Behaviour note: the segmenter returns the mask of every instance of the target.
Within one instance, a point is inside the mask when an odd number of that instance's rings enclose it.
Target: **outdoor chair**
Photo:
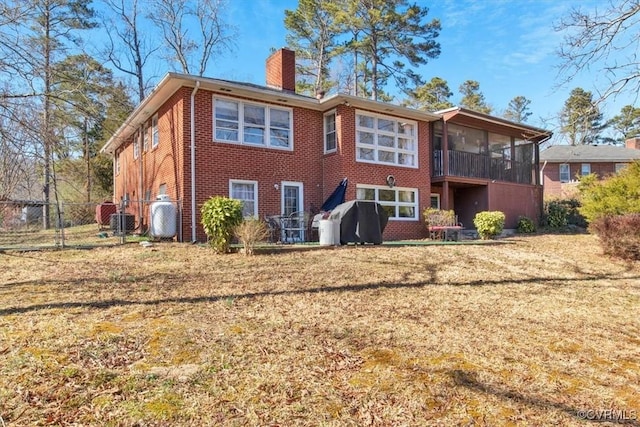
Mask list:
[[[264,219],[266,223],[268,232],[268,239],[269,243],[277,243],[281,241],[281,224],[279,220],[280,217],[275,215],[265,215]]]
[[[306,241],[308,231],[309,219],[309,213],[304,211],[297,211],[282,219],[282,227],[283,243],[298,243]]]

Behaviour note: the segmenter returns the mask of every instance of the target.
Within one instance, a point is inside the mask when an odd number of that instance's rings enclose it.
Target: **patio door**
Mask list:
[[[299,182],[282,182],[282,216],[289,217],[298,212],[302,213],[304,204],[303,195],[303,183]],[[305,224],[302,224],[304,215],[300,215],[300,220],[296,216],[289,221],[287,228],[289,228],[288,235],[286,236],[286,240],[299,241],[304,241],[304,232]]]

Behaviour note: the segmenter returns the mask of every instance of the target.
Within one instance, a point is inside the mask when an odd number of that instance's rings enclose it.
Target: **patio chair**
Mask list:
[[[308,232],[309,218],[310,216],[308,212],[302,211],[295,211],[287,217],[283,218],[282,231],[283,237],[283,242],[288,243],[298,243],[306,241]]]
[[[268,233],[269,233],[268,238],[269,243],[277,243],[281,242],[281,228],[280,217],[276,215],[265,215],[264,219],[267,225]]]

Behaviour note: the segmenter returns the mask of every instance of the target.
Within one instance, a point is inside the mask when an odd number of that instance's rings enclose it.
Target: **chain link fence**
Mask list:
[[[67,248],[92,247],[116,245],[134,241],[155,240],[167,240],[182,241],[180,224],[182,212],[182,205],[180,201],[167,200],[150,201],[124,201],[119,204],[107,203],[72,203],[64,202],[47,204],[37,201],[0,201],[0,250],[29,250],[53,248]]]

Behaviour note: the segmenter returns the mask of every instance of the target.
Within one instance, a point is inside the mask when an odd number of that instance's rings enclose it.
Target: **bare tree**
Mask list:
[[[223,16],[225,4],[222,0],[150,0],[150,8],[154,11],[148,18],[161,30],[163,42],[171,53],[166,59],[178,64],[181,71],[187,74],[197,73],[201,77],[206,71],[213,53],[221,53],[231,48],[233,44],[235,29],[227,23]]]
[[[640,0],[611,1],[602,8],[597,8],[589,12],[585,12],[577,8],[572,9],[570,13],[555,26],[555,30],[565,32],[564,41],[557,52],[562,60],[560,71],[563,84],[569,82],[583,71],[600,72],[608,78],[608,85],[599,89],[599,102],[623,92],[634,94],[637,100],[640,93]]]
[[[94,25],[91,21],[94,11],[89,8],[90,0],[5,0],[3,4],[6,12],[10,14],[6,24],[0,28],[0,55],[4,66],[0,71],[13,85],[2,93],[3,101],[30,97],[38,99],[40,103],[39,110],[42,116],[39,138],[42,147],[43,191],[44,207],[43,224],[45,228],[50,228],[50,213],[48,207],[50,199],[50,186],[52,182],[52,165],[54,149],[57,144],[57,138],[52,119],[52,98],[65,96],[52,92],[52,85],[54,80],[53,65],[58,57],[64,54],[69,47],[78,44],[77,30],[90,28]]]
[[[147,92],[151,86],[146,76],[146,65],[155,52],[159,49],[159,42],[152,38],[146,37],[144,31],[141,30],[141,24],[144,19],[142,12],[143,4],[138,0],[103,0],[108,9],[107,15],[103,17],[103,25],[111,31],[107,31],[108,39],[103,55],[116,69],[132,77],[135,80],[139,103],[145,98]]]

